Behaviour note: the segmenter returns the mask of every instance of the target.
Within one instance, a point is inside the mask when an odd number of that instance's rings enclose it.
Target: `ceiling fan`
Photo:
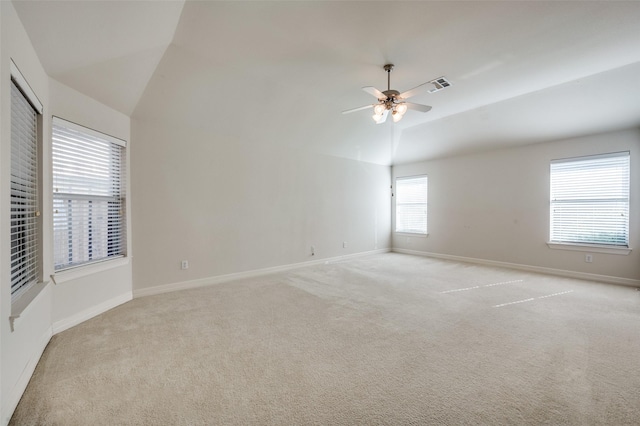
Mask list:
[[[390,73],[394,68],[394,64],[385,64],[384,69],[387,73],[388,87],[386,91],[381,91],[371,86],[363,87],[362,90],[374,96],[378,99],[378,103],[363,106],[341,112],[344,114],[350,113],[370,108],[374,109],[373,119],[378,124],[384,123],[390,111],[394,122],[400,121],[408,109],[419,111],[425,113],[431,110],[431,106],[407,102],[405,100],[415,95],[423,89],[426,85],[431,84],[435,87],[428,91],[432,93],[450,85],[451,84],[442,77],[438,79],[424,83],[403,93],[390,89]]]

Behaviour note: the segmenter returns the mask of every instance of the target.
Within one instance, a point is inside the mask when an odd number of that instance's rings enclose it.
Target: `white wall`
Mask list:
[[[393,234],[393,249],[409,250],[568,271],[621,278],[631,283],[640,279],[640,161],[640,129],[623,131],[455,157],[393,167],[393,177],[398,177],[425,174],[429,176],[428,237],[424,238]],[[549,161],[557,159],[618,151],[631,151],[631,190],[630,245],[633,250],[629,255],[594,253],[592,263],[584,263],[585,252],[550,249],[546,244],[549,234]]]
[[[134,291],[159,286],[375,250],[390,248],[390,167],[376,165],[279,147],[266,139],[260,147],[235,143],[233,136],[210,132],[207,128],[186,127],[177,122],[162,118],[158,120],[134,119],[132,123],[132,179],[133,202]],[[180,260],[189,260],[189,270],[180,270]],[[311,245],[317,250],[311,257]]]
[[[132,116],[132,144],[131,154],[133,213],[133,271],[134,295],[145,294],[153,287],[206,281],[210,278],[389,248],[390,244],[390,167],[335,157],[312,151],[311,147],[325,139],[328,145],[337,143],[335,138],[315,129],[318,118],[294,100],[306,95],[293,86],[284,91],[286,77],[274,85],[253,74],[251,66],[226,68],[212,58],[174,44],[167,49]],[[232,110],[226,101],[237,94],[223,75],[231,71],[248,75],[243,81],[255,89],[255,97],[244,103],[241,111]],[[180,270],[180,260],[189,260],[190,269]],[[315,257],[310,255],[312,244],[316,249]]]
[[[0,384],[1,411],[0,424],[7,424],[45,347],[52,335],[128,300],[132,298],[131,265],[128,258],[79,269],[70,274],[55,273],[55,281],[49,277],[54,274],[52,250],[51,145],[50,132],[52,114],[130,142],[130,118],[51,79],[45,73],[11,2],[0,2],[0,90],[2,94],[0,106],[0,247],[1,282],[0,291]],[[10,96],[3,96],[10,92],[10,64],[12,58],[43,105],[41,158],[42,162],[42,277],[46,283],[37,286],[19,300],[30,299],[32,294],[37,294],[14,321],[12,330],[10,317],[15,316],[17,303],[12,306],[10,292],[10,249],[9,228],[11,129]],[[130,208],[127,204],[129,230],[130,235]],[[128,254],[132,253],[129,243]]]
[[[56,273],[56,284],[53,288],[53,332],[56,333],[120,304],[132,298],[132,285],[131,262],[132,252],[129,238],[126,259],[106,262],[102,264],[78,268],[70,273]],[[110,108],[52,79],[50,79],[50,114],[126,141],[128,154],[131,144],[129,117]],[[127,234],[131,236],[130,197],[127,197]],[[130,194],[129,182],[125,193]]]
[[[37,296],[14,324],[15,330],[11,331],[10,320],[12,309],[10,290],[10,175],[11,133],[10,84],[10,60],[14,61],[43,105],[45,113],[43,117],[43,136],[46,141],[49,137],[50,119],[48,115],[48,79],[36,55],[11,3],[3,1],[0,5],[0,44],[0,91],[3,95],[0,99],[0,215],[0,337],[1,343],[0,368],[2,408],[0,423],[6,425],[51,334],[52,302],[51,284],[43,287]],[[45,237],[43,241],[45,256],[44,276],[48,277],[52,271],[50,263],[45,261],[50,258],[50,229],[51,214],[44,208],[42,216]],[[45,163],[43,173],[43,187],[50,188],[49,168]],[[47,158],[49,151],[45,143],[42,154],[43,158]],[[43,204],[50,202],[49,194],[44,194]]]

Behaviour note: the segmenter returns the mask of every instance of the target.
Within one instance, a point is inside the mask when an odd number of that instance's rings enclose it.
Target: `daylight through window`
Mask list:
[[[52,136],[53,178],[53,195],[54,263],[57,270],[125,255],[126,249],[125,226],[125,142],[64,120],[54,117]]]
[[[11,190],[11,221],[10,228],[11,250],[11,295],[12,301],[16,299],[39,280],[39,238],[38,177],[37,112],[15,82],[11,81],[11,176],[10,180]]]
[[[427,176],[420,176],[416,177],[400,178],[396,179],[396,232],[422,234],[427,234],[427,192],[428,188],[427,181]]]
[[[551,197],[550,210],[550,242],[563,243],[594,244],[627,247],[629,242],[629,198],[630,164],[629,152],[611,154],[560,160],[552,161],[550,169],[550,193]]]

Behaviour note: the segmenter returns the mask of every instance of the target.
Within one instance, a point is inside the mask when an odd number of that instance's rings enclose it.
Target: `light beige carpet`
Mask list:
[[[629,288],[390,253],[305,268],[269,276],[137,299],[53,337],[11,421],[16,425],[201,425],[222,424],[324,425],[427,424],[553,425],[640,424],[640,292]]]

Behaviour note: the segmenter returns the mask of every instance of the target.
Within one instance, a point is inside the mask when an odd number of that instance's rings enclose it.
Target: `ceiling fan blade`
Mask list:
[[[434,88],[436,86],[431,82],[426,82],[409,90],[404,92],[399,95],[398,94],[398,98],[403,99],[407,99],[418,94],[426,89]]]
[[[419,104],[408,102],[404,102],[402,103],[406,104],[407,108],[410,109],[426,113],[427,112],[428,112],[433,108],[430,106]]]
[[[377,88],[370,86],[365,86],[367,87],[362,87],[362,90],[376,97],[377,99],[382,100],[386,100],[387,96],[379,90]]]
[[[377,124],[381,124],[385,122],[387,118],[389,111],[390,110],[385,110],[383,114],[381,119],[380,120],[375,123]]]
[[[367,105],[351,109],[343,111],[342,110],[342,114],[346,114],[362,110],[371,108],[375,105],[372,104],[371,105]]]

